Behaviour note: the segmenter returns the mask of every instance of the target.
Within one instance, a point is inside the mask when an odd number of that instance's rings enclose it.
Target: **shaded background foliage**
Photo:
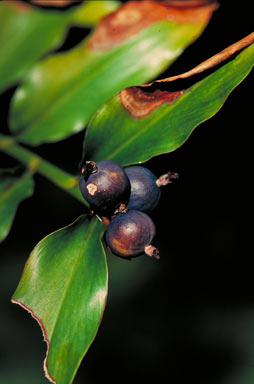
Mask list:
[[[240,383],[250,384],[254,379],[252,347],[253,343],[253,309],[251,305],[253,289],[244,246],[245,238],[243,229],[246,218],[249,169],[248,149],[246,145],[252,125],[252,98],[249,94],[253,84],[253,73],[231,95],[219,113],[196,129],[187,142],[175,152],[152,159],[146,165],[158,176],[169,169],[180,173],[180,180],[163,190],[161,202],[152,215],[157,227],[156,244],[160,249],[162,259],[158,262],[144,256],[129,262],[109,255],[109,296],[103,320],[97,336],[78,372],[74,383],[97,383],[108,380],[114,383],[133,380],[182,383],[187,380],[197,383]],[[42,376],[42,361],[45,355],[46,347],[37,324],[26,312],[11,304],[9,300],[19,280],[26,260],[33,247],[47,234],[71,222],[82,213],[82,205],[37,174],[34,196],[21,204],[11,233],[1,246],[1,323],[0,382],[16,384],[29,383],[48,383]],[[203,34],[160,78],[183,72],[248,34],[253,30],[251,4],[238,5],[221,0],[221,5]],[[34,151],[72,173],[77,172],[82,150],[83,132],[59,143],[39,146]],[[60,50],[67,50],[85,36],[88,30],[81,28],[72,28]],[[0,118],[2,130],[7,131],[6,125],[9,102],[15,87],[1,95],[2,112]],[[10,167],[17,163],[0,153],[0,165]]]

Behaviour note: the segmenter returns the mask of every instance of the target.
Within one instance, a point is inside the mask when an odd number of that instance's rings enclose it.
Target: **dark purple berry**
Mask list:
[[[128,209],[132,210],[139,210],[145,212],[149,212],[155,208],[159,201],[161,196],[161,192],[160,187],[168,184],[172,182],[172,180],[177,178],[178,174],[169,172],[166,174],[158,178],[148,169],[144,167],[140,166],[130,166],[125,168],[125,171],[130,181],[131,187],[131,193],[130,198],[128,204]]]
[[[133,210],[139,210],[144,212],[148,212],[152,210],[158,203],[161,195],[161,191],[156,183],[157,177],[148,169],[144,167],[140,166],[131,166],[124,169],[130,181],[131,187],[131,193],[130,198],[128,204],[128,209]]]
[[[145,253],[156,258],[159,258],[157,249],[151,245],[151,243],[155,235],[156,231],[154,223],[148,215],[142,212],[134,210],[131,210],[124,214],[119,214],[112,220],[107,228],[105,235],[105,239],[106,243],[114,254],[125,258],[129,258],[141,255]]]
[[[123,168],[119,165],[111,161],[106,160],[104,161],[100,161],[96,163],[88,160],[83,167],[81,172],[80,183],[80,189],[83,196],[90,204],[92,209],[99,213],[104,215],[113,214],[117,207],[127,205],[130,194],[130,182]]]

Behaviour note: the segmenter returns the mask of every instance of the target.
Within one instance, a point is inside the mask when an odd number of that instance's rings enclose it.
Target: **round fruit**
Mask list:
[[[80,189],[83,196],[90,204],[93,209],[99,213],[104,214],[112,214],[118,205],[127,205],[130,194],[130,182],[123,168],[119,165],[111,161],[106,160],[104,161],[100,161],[96,163],[88,160],[83,167],[81,172],[80,183]]]
[[[139,210],[144,212],[148,212],[152,210],[158,203],[161,195],[161,191],[156,183],[157,179],[155,175],[148,169],[144,167],[140,166],[130,166],[125,168],[125,171],[130,181],[131,187],[131,191],[130,198],[128,204],[128,209],[133,210]]]
[[[110,223],[106,230],[105,237],[106,243],[114,254],[126,258],[134,257],[146,253],[150,256],[154,256],[155,258],[159,258],[157,249],[151,245],[151,244],[156,232],[154,223],[148,215],[142,212],[134,210],[131,210],[124,214],[119,213]]]

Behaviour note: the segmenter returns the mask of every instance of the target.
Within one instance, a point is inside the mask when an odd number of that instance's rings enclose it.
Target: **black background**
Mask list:
[[[74,383],[124,382],[139,381],[171,382],[175,384],[189,382],[212,384],[252,383],[254,379],[254,358],[250,356],[253,345],[253,294],[252,273],[248,264],[248,254],[253,250],[247,248],[248,231],[252,218],[250,214],[251,152],[253,121],[253,72],[232,93],[220,111],[211,119],[199,126],[184,145],[175,152],[152,159],[146,165],[158,176],[168,170],[177,171],[180,176],[179,180],[163,190],[161,202],[152,215],[157,228],[156,245],[160,248],[161,258],[159,262],[143,256],[130,262],[109,256],[109,297],[103,320],[97,336],[79,370]],[[41,332],[35,321],[22,309],[11,304],[9,300],[18,283],[27,257],[38,241],[51,232],[70,223],[83,213],[82,205],[37,174],[34,196],[20,205],[11,233],[0,247],[1,279],[1,320],[0,383],[46,383],[41,368],[47,346],[42,341]],[[220,6],[202,36],[192,45],[182,55],[161,78],[184,72],[253,31],[253,14],[251,2],[220,1]],[[70,172],[77,173],[81,156],[83,132],[57,144],[43,145],[35,150],[39,154]],[[8,133],[7,122],[8,104],[14,88],[1,95],[1,131]],[[61,50],[69,49],[84,37],[88,30],[73,27]],[[15,161],[0,153],[0,167],[17,165]]]

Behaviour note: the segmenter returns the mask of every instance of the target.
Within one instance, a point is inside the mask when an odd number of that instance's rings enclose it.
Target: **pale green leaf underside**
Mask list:
[[[155,23],[113,48],[104,51],[92,50],[89,46],[89,36],[85,41],[71,51],[51,56],[44,60],[31,71],[23,85],[18,88],[14,96],[10,114],[10,126],[12,131],[19,135],[19,140],[34,145],[49,141],[57,141],[82,130],[97,109],[119,90],[132,85],[141,84],[155,77],[180,55],[185,47],[195,40],[202,32],[206,23],[192,24],[176,23],[164,20]]]
[[[13,176],[10,172],[5,172],[1,171],[0,174],[0,241],[4,240],[8,234],[11,228],[17,210],[20,203],[25,199],[29,197],[33,194],[34,184],[32,177],[28,174],[18,177]]]
[[[107,293],[107,268],[105,254],[100,240],[104,227],[97,218],[83,215],[78,218],[74,223],[47,236],[35,247],[29,258],[19,285],[13,297],[13,302],[18,303],[33,314],[39,323],[43,331],[45,339],[49,345],[48,354],[44,367],[47,378],[59,384],[67,384],[71,383],[82,359],[96,335],[104,310]]]
[[[254,62],[254,43],[241,52],[235,58],[207,77],[190,88],[172,104],[165,103],[145,117],[137,119],[132,117],[122,106],[119,94],[116,95],[100,108],[89,124],[84,144],[84,158],[96,161],[107,159],[113,160],[124,165],[144,162],[157,155],[175,150],[185,142],[195,127],[211,117],[220,109],[231,92],[247,75],[252,69]],[[170,92],[170,82],[167,88]],[[232,114],[238,112],[232,110]]]

